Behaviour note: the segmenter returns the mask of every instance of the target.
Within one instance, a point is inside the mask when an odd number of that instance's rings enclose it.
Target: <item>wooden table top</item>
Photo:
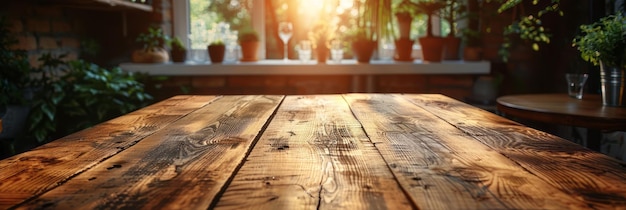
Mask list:
[[[177,96],[57,140],[32,150],[0,161],[0,209],[15,208],[90,209],[333,209],[626,209],[626,171],[624,163],[555,136],[525,126],[442,95],[432,94],[344,94],[335,95],[280,96],[276,95],[206,96]]]
[[[497,98],[497,109],[507,115],[549,123],[566,125],[604,130],[626,130],[626,108],[618,107],[603,106],[601,96],[599,95],[584,95],[582,100],[572,98],[565,94],[529,94],[525,95],[510,95]]]

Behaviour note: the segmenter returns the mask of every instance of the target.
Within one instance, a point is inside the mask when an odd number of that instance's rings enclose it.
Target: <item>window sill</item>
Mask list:
[[[490,74],[490,62],[486,61],[473,62],[457,61],[444,61],[440,63],[425,63],[420,60],[416,60],[412,62],[379,61],[375,60],[368,64],[360,64],[353,60],[344,60],[340,63],[334,63],[330,61],[326,64],[319,65],[314,61],[303,63],[298,60],[290,60],[286,62],[282,60],[263,60],[255,62],[238,62],[218,64],[212,64],[208,63],[198,64],[190,62],[184,63],[143,64],[135,63],[124,63],[119,65],[123,70],[131,72],[140,72],[152,75],[174,76],[195,75],[369,75],[392,74]]]

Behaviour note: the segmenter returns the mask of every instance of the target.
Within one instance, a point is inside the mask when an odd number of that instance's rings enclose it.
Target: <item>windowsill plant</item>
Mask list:
[[[164,48],[165,44],[169,42],[169,36],[165,35],[161,28],[153,27],[149,27],[147,33],[143,33],[138,36],[136,40],[138,43],[142,44],[142,49],[135,50],[132,55],[132,61],[138,63],[163,63],[169,61],[169,57],[168,53]]]
[[[400,61],[412,61],[413,59],[412,54],[414,42],[415,40],[411,39],[411,26],[413,19],[417,14],[418,5],[410,0],[404,0],[394,6],[394,12],[398,25],[399,33],[399,37],[395,40],[396,54],[394,57],[395,60]]]
[[[219,40],[218,40],[211,42],[208,46],[208,53],[212,64],[213,63],[222,63],[224,59],[225,55],[226,47],[223,41]]]
[[[440,11],[445,5],[442,1],[424,1],[417,3],[419,12],[427,15],[427,29],[426,36],[418,38],[421,46],[422,46],[423,60],[433,62],[440,62],[442,59],[442,57],[444,42],[443,38],[433,35],[433,27],[432,20],[433,16],[438,15]]]
[[[173,37],[170,42],[171,48],[171,58],[173,62],[177,62],[179,63],[181,62],[185,62],[186,58],[187,52],[186,48],[183,43],[178,37]]]
[[[240,60],[245,62],[258,61],[257,52],[259,48],[259,44],[260,44],[258,33],[252,29],[242,31],[239,35],[238,40],[241,47],[242,54],[242,58]]]

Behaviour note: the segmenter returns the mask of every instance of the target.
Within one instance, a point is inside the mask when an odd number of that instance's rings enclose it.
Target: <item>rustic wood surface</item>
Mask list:
[[[516,95],[504,96],[497,99],[497,106],[498,110],[509,116],[549,123],[582,127],[604,130],[617,130],[622,131],[626,130],[626,108],[618,107],[603,106],[601,96],[592,94],[584,95],[582,100],[572,98],[565,94],[530,94],[526,95]]]
[[[136,144],[144,138],[163,128],[200,107],[210,102],[215,96],[178,96],[101,124],[93,128],[84,130],[44,145],[33,150],[0,161],[0,209],[5,209],[25,201],[50,190],[97,165],[103,161],[114,156]]]
[[[410,209],[411,205],[397,184],[386,164],[353,115],[342,97],[338,95],[332,96],[293,96],[287,97],[247,160],[219,202],[217,207],[227,209],[250,209],[254,208],[269,209],[359,209],[371,208],[380,209]]]
[[[60,139],[30,151],[0,161],[0,209],[120,209],[431,209],[626,209],[626,164],[558,137],[533,129],[442,95],[431,94],[344,94],[339,95],[275,96],[252,95],[230,96],[179,96]]]

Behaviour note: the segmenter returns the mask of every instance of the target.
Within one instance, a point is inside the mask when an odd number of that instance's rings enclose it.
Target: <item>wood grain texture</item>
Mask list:
[[[75,133],[63,138],[49,143],[32,150],[0,161],[0,209],[5,209],[20,203],[64,183],[76,175],[136,144],[146,137],[163,128],[194,110],[207,104],[216,97],[212,96],[178,96],[166,101],[157,103],[139,110],[103,123],[94,127]]]
[[[503,155],[477,141],[471,136],[415,105],[408,100],[398,95],[368,94],[350,94],[345,96],[357,118],[363,125],[367,133],[391,168],[401,186],[406,190],[419,209],[558,209],[585,208],[584,204],[572,198],[525,170]]]
[[[465,133],[470,135],[477,140],[514,161],[525,169],[561,191],[567,193],[573,198],[585,203],[589,208],[600,209],[626,209],[626,164],[620,161],[590,150],[558,137],[520,125],[491,113],[483,111],[453,99],[440,95],[405,95],[416,104],[434,114],[443,120],[460,129]]]
[[[387,165],[363,131],[361,125],[355,119],[346,103],[340,95],[317,96],[288,96],[283,103],[246,161],[217,204],[216,209],[412,209],[411,204],[397,184]]]
[[[256,137],[281,101],[282,96],[223,96],[206,105],[151,135],[129,148],[86,171],[77,175],[62,185],[20,206],[20,208],[93,209],[206,209],[239,165],[249,150]]]

